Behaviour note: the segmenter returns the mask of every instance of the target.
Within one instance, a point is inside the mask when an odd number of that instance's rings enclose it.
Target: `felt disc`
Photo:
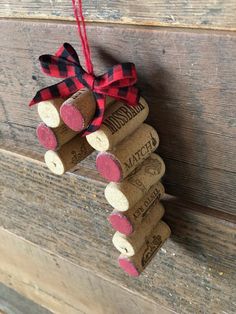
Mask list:
[[[45,148],[50,150],[54,150],[57,148],[58,144],[57,138],[56,137],[54,133],[48,126],[43,123],[40,123],[37,128],[36,133],[39,141],[41,145]]]
[[[127,273],[131,276],[136,277],[138,277],[140,274],[135,266],[132,261],[128,259],[128,258],[124,256],[120,256],[118,259],[119,266]]]
[[[115,157],[115,156],[109,153],[103,152],[101,153],[99,153],[96,160],[96,165],[97,169],[101,176],[110,182],[117,182],[121,181],[122,177],[122,170],[121,166],[119,162]]]
[[[113,228],[121,233],[125,235],[130,235],[133,231],[133,227],[129,220],[126,216],[121,213],[117,211],[118,212],[113,212],[108,218],[108,220]]]
[[[81,113],[75,106],[67,104],[64,104],[60,109],[60,114],[62,119],[67,126],[71,129],[78,132],[82,131],[84,129],[84,125],[85,123],[84,118]]]

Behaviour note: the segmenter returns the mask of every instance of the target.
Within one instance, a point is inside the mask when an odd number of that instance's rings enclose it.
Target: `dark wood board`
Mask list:
[[[160,0],[150,0],[146,1],[138,0],[134,1],[118,0],[87,0],[83,2],[84,15],[87,21],[109,22],[127,24],[133,24],[186,27],[212,28],[227,29],[236,29],[236,4],[234,0],[222,1],[218,1],[210,0],[206,1],[202,0],[197,1],[193,0],[180,0],[176,1]],[[70,20],[74,19],[71,1],[63,0],[55,0],[51,1],[43,0],[26,0],[16,1],[6,0],[8,1],[0,0],[0,17],[55,19],[63,19]]]
[[[194,202],[228,212],[235,212],[235,195],[232,191],[235,185],[236,135],[236,108],[235,104],[236,94],[236,79],[234,70],[236,65],[236,34],[223,32],[201,31],[181,31],[174,29],[143,27],[128,27],[96,24],[87,26],[96,73],[104,72],[109,65],[122,61],[133,61],[137,65],[142,93],[150,105],[150,117],[147,121],[155,127],[160,135],[161,143],[159,151],[167,165],[166,183],[168,192]],[[44,150],[36,143],[35,128],[39,120],[35,108],[29,109],[27,104],[38,88],[56,81],[40,74],[37,59],[40,54],[51,53],[65,41],[71,42],[80,53],[75,24],[9,21],[1,21],[0,44],[1,54],[0,101],[0,145],[35,151],[42,154]],[[94,161],[88,160],[86,167],[94,167]]]
[[[231,222],[207,215],[211,212],[203,208],[201,212],[189,203],[179,202],[173,197],[165,199],[166,215],[164,220],[168,222],[173,232],[171,239],[165,244],[143,275],[138,279],[132,279],[126,276],[117,266],[118,253],[112,245],[111,238],[113,233],[106,219],[111,210],[104,197],[105,183],[98,180],[97,175],[93,170],[86,171],[84,167],[73,173],[60,177],[52,175],[41,162],[1,150],[0,155],[0,183],[1,187],[0,218],[0,226],[40,246],[98,274],[103,277],[132,291],[150,299],[156,303],[180,313],[234,313],[234,297],[233,292],[235,284],[235,225]]]

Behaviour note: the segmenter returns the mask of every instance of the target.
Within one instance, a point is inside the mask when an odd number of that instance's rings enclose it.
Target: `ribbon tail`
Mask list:
[[[120,88],[116,87],[112,87],[105,89],[100,90],[99,93],[104,94],[102,95],[107,95],[116,99],[119,100],[123,101],[128,104],[128,105],[133,106],[137,105],[139,102],[140,94],[139,89],[135,86],[132,86],[128,87],[124,87]]]
[[[83,134],[83,136],[89,135],[90,134],[99,129],[102,123],[105,111],[105,95],[98,93],[94,92],[94,95],[96,99],[97,103],[96,111],[94,117],[94,118]]]
[[[76,51],[75,50],[69,43],[65,43],[56,51],[55,56],[63,58],[70,62],[72,62],[76,64],[80,64],[79,58]]]
[[[71,77],[73,78],[68,78],[64,80],[59,83],[49,86],[38,91],[34,97],[29,104],[29,106],[32,106],[42,101],[44,101],[56,98],[66,98],[68,97],[84,86],[76,77]]]

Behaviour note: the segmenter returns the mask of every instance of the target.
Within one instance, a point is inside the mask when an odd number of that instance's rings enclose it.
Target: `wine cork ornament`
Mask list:
[[[110,182],[119,182],[128,176],[131,172],[154,152],[157,148],[159,144],[159,138],[157,133],[154,128],[146,124],[142,124],[139,128],[132,133],[129,137],[124,140],[117,146],[113,150],[106,152],[102,152],[98,154],[96,161],[96,166],[101,176]]]
[[[79,132],[87,128],[93,118],[95,114],[96,108],[96,100],[92,91],[87,88],[82,88],[64,102],[60,109],[60,115],[64,122],[68,127],[74,131]],[[108,97],[106,99],[106,105],[109,106],[109,104],[113,103],[114,101],[112,98]]]
[[[157,202],[153,205],[152,205],[150,210],[148,214],[139,226],[135,232],[128,236],[125,235],[117,231],[114,235],[112,241],[117,250],[124,254],[128,256],[132,256],[135,255],[142,246],[144,243],[146,238],[154,227],[164,215],[164,209],[163,205],[159,202]]]
[[[71,140],[74,137],[79,133],[69,129],[63,122],[59,127],[55,128],[51,128],[49,127],[44,123],[40,123],[37,128],[36,131],[37,136],[40,143],[44,148],[51,150],[55,150]]]
[[[139,201],[143,198],[153,184],[157,183],[161,179],[165,172],[165,165],[163,161],[159,155],[152,153],[137,169],[124,180],[120,183],[110,182],[107,186],[105,190],[105,195],[106,199],[111,206],[116,209],[120,211],[125,211],[132,207]]]
[[[148,105],[145,100],[141,97],[138,105],[134,107],[128,106],[124,103],[119,101],[109,107],[105,114],[104,120],[99,130],[98,130],[86,136],[89,143],[95,150],[100,151],[105,151],[113,149],[116,145],[126,138],[145,121],[148,115],[149,111]]]
[[[63,103],[66,100],[63,98],[56,98],[51,100],[43,101],[39,102],[37,106],[39,116],[41,119],[48,127],[55,128],[59,127],[63,122],[60,116],[60,108]]]
[[[164,187],[160,181],[152,186],[140,201],[127,211],[119,211],[115,210],[109,215],[108,220],[113,228],[123,234],[129,235],[135,231],[149,214],[151,214],[151,211],[158,211],[159,206],[152,206],[163,197],[165,192]]]
[[[155,255],[168,238],[170,237],[171,231],[168,225],[164,221],[160,221],[153,229],[149,235],[145,240],[145,242],[138,252],[131,257],[126,256],[128,255],[121,254],[118,259],[119,266],[129,275],[135,277],[139,276],[151,261]]]
[[[160,181],[165,172],[165,166],[163,161],[158,155],[153,153],[159,145],[159,137],[155,130],[150,126],[144,123],[149,113],[148,105],[140,95],[137,85],[137,72],[134,64],[130,62],[117,64],[110,68],[103,74],[96,76],[93,67],[82,8],[82,1],[72,1],[73,8],[79,32],[86,69],[82,67],[79,56],[75,50],[69,43],[65,43],[53,54],[44,54],[39,57],[42,72],[48,76],[64,79],[36,92],[29,105],[32,106],[38,103],[38,112],[43,122],[37,127],[37,135],[40,143],[48,150],[44,157],[46,165],[54,174],[61,175],[75,166],[86,157],[91,154],[94,148],[100,152],[96,161],[97,169],[103,177],[110,181],[105,190],[105,196],[110,205],[115,209],[108,219],[117,232],[114,236],[113,241],[115,246],[126,255],[121,255],[119,259],[120,266],[131,275],[136,276],[140,274],[170,233],[169,228],[163,222],[158,223],[164,213],[164,208],[158,201],[164,193],[164,189]]]
[[[85,137],[80,137],[82,136],[78,135],[64,145],[57,151],[50,150],[45,153],[44,159],[47,166],[54,174],[61,175],[75,166],[89,155],[92,153],[93,149],[88,143]]]

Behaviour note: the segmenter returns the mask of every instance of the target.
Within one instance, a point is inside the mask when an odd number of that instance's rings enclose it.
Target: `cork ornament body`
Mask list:
[[[155,255],[168,238],[170,237],[171,231],[168,225],[164,221],[160,221],[152,230],[146,239],[144,243],[138,252],[134,255],[130,257],[125,254],[121,254],[118,259],[119,266],[129,275],[135,277],[139,276],[151,261]]]
[[[155,226],[163,216],[164,214],[164,209],[163,205],[159,202],[156,202],[150,209],[149,213],[138,227],[131,235],[127,236],[117,231],[114,235],[112,240],[114,245],[117,249],[120,252],[127,255],[128,256],[132,256],[136,254],[142,246],[146,238]]]
[[[148,158],[125,179],[121,182],[117,183],[111,181],[107,186],[105,190],[105,196],[109,204],[114,208],[120,211],[125,211],[134,206],[137,202],[141,200],[148,191],[152,185],[156,183],[161,179],[165,172],[165,165],[163,161],[159,155],[152,153]]]
[[[147,102],[141,97],[137,106],[133,107],[129,106],[122,102],[118,101],[108,108],[105,114],[105,117],[100,129],[88,135],[87,139],[89,143],[95,150],[100,151],[106,151],[114,149],[120,142],[126,138],[131,134],[145,121],[147,117],[149,112],[149,108]]]

